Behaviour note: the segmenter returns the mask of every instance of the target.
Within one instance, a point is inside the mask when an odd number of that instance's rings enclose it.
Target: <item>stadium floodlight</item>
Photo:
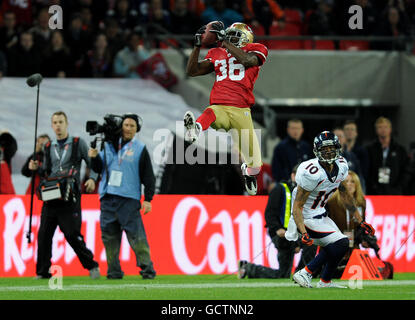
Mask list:
[[[36,110],[35,115],[36,113],[35,123],[34,146],[33,156],[33,160],[35,160],[36,150],[37,137],[38,117],[39,101],[40,83],[42,82],[43,78],[41,74],[37,73],[36,73],[27,78],[26,82],[28,86],[33,87],[37,86],[37,91]],[[34,193],[35,179],[36,171],[32,171],[31,186],[31,193],[30,212],[29,225],[29,229],[26,236],[28,240],[28,243],[31,243],[31,231],[32,225],[33,203]]]

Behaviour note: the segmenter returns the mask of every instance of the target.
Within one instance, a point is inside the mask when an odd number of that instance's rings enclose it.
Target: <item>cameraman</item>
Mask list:
[[[39,161],[30,160],[29,165],[29,170],[38,171],[44,181],[49,177],[58,177],[68,175],[72,167],[74,168],[74,176],[75,180],[73,193],[75,201],[66,201],[63,199],[57,199],[43,202],[40,226],[38,234],[38,242],[37,263],[36,267],[37,279],[46,279],[51,277],[49,270],[51,265],[52,247],[52,241],[57,225],[77,255],[83,267],[89,270],[91,279],[96,279],[100,277],[99,267],[97,262],[93,260],[93,253],[87,248],[81,233],[81,226],[82,220],[80,203],[81,205],[80,182],[80,169],[82,158],[89,167],[90,161],[88,157],[88,147],[85,141],[79,138],[77,149],[72,154],[75,138],[68,134],[68,123],[66,113],[59,111],[53,114],[51,120],[52,124],[52,128],[56,135],[56,138],[46,145],[44,160],[42,166],[39,171]],[[87,190],[92,191],[95,187],[95,180],[98,174],[94,173],[91,178],[86,183]]]
[[[97,149],[90,148],[88,155],[92,158],[92,170],[102,173],[102,179],[99,188],[101,207],[100,223],[102,235],[102,240],[106,250],[108,268],[107,279],[122,279],[124,274],[120,265],[119,256],[122,232],[125,231],[130,245],[136,256],[137,266],[141,268],[140,273],[143,279],[154,279],[156,274],[151,260],[149,248],[140,212],[141,184],[144,185],[143,213],[146,214],[151,211],[151,202],[155,189],[155,179],[149,154],[144,144],[134,137],[140,129],[141,123],[139,117],[133,114],[127,114],[123,116],[120,135],[110,141],[104,143],[104,150],[98,153]]]

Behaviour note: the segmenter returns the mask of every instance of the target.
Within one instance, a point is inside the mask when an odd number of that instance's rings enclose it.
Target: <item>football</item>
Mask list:
[[[219,22],[217,21],[211,21],[206,25],[206,29],[203,35],[202,36],[202,45],[205,46],[209,46],[214,44],[217,40],[216,34],[212,32],[210,32],[211,29],[213,24]]]

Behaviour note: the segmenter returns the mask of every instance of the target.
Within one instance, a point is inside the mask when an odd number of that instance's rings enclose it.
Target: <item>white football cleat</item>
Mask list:
[[[247,167],[246,163],[243,163],[241,166],[242,173],[245,181],[245,188],[248,194],[251,195],[256,195],[257,193],[257,181],[255,176],[252,176],[248,175],[247,171]]]
[[[346,286],[339,285],[335,283],[334,283],[331,281],[327,283],[320,280],[317,284],[316,287],[317,288],[339,288],[344,289],[349,288]]]
[[[302,287],[308,288],[312,288],[311,282],[312,278],[312,274],[311,274],[304,269],[306,268],[303,268],[295,273],[293,276],[293,281],[294,281]]]
[[[191,111],[187,111],[184,116],[184,126],[186,130],[185,135],[185,140],[188,142],[192,143],[196,141],[198,137],[200,132],[200,128],[196,123],[194,115]]]

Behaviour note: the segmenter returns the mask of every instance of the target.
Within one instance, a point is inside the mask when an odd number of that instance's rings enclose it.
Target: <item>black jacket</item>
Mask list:
[[[298,141],[298,142],[288,136],[277,145],[274,150],[273,155],[271,166],[272,168],[272,174],[275,181],[287,181],[290,179],[290,175],[295,165],[314,157],[311,145],[306,142],[302,140]]]
[[[266,223],[265,228],[267,226],[270,237],[272,238],[276,235],[276,231],[279,229],[284,228],[284,221],[286,201],[286,191],[281,183],[277,183],[275,187],[271,190],[265,211],[265,219]],[[290,189],[291,193],[294,187],[289,183],[286,183]]]
[[[393,139],[392,139],[390,144],[388,156],[383,164],[383,154],[380,142],[377,140],[373,142],[366,147],[369,155],[369,166],[368,179],[366,183],[367,195],[400,195],[405,194],[409,181],[409,157],[404,147],[400,145]],[[390,179],[389,184],[380,184],[378,181],[379,168],[384,166],[390,168]]]

